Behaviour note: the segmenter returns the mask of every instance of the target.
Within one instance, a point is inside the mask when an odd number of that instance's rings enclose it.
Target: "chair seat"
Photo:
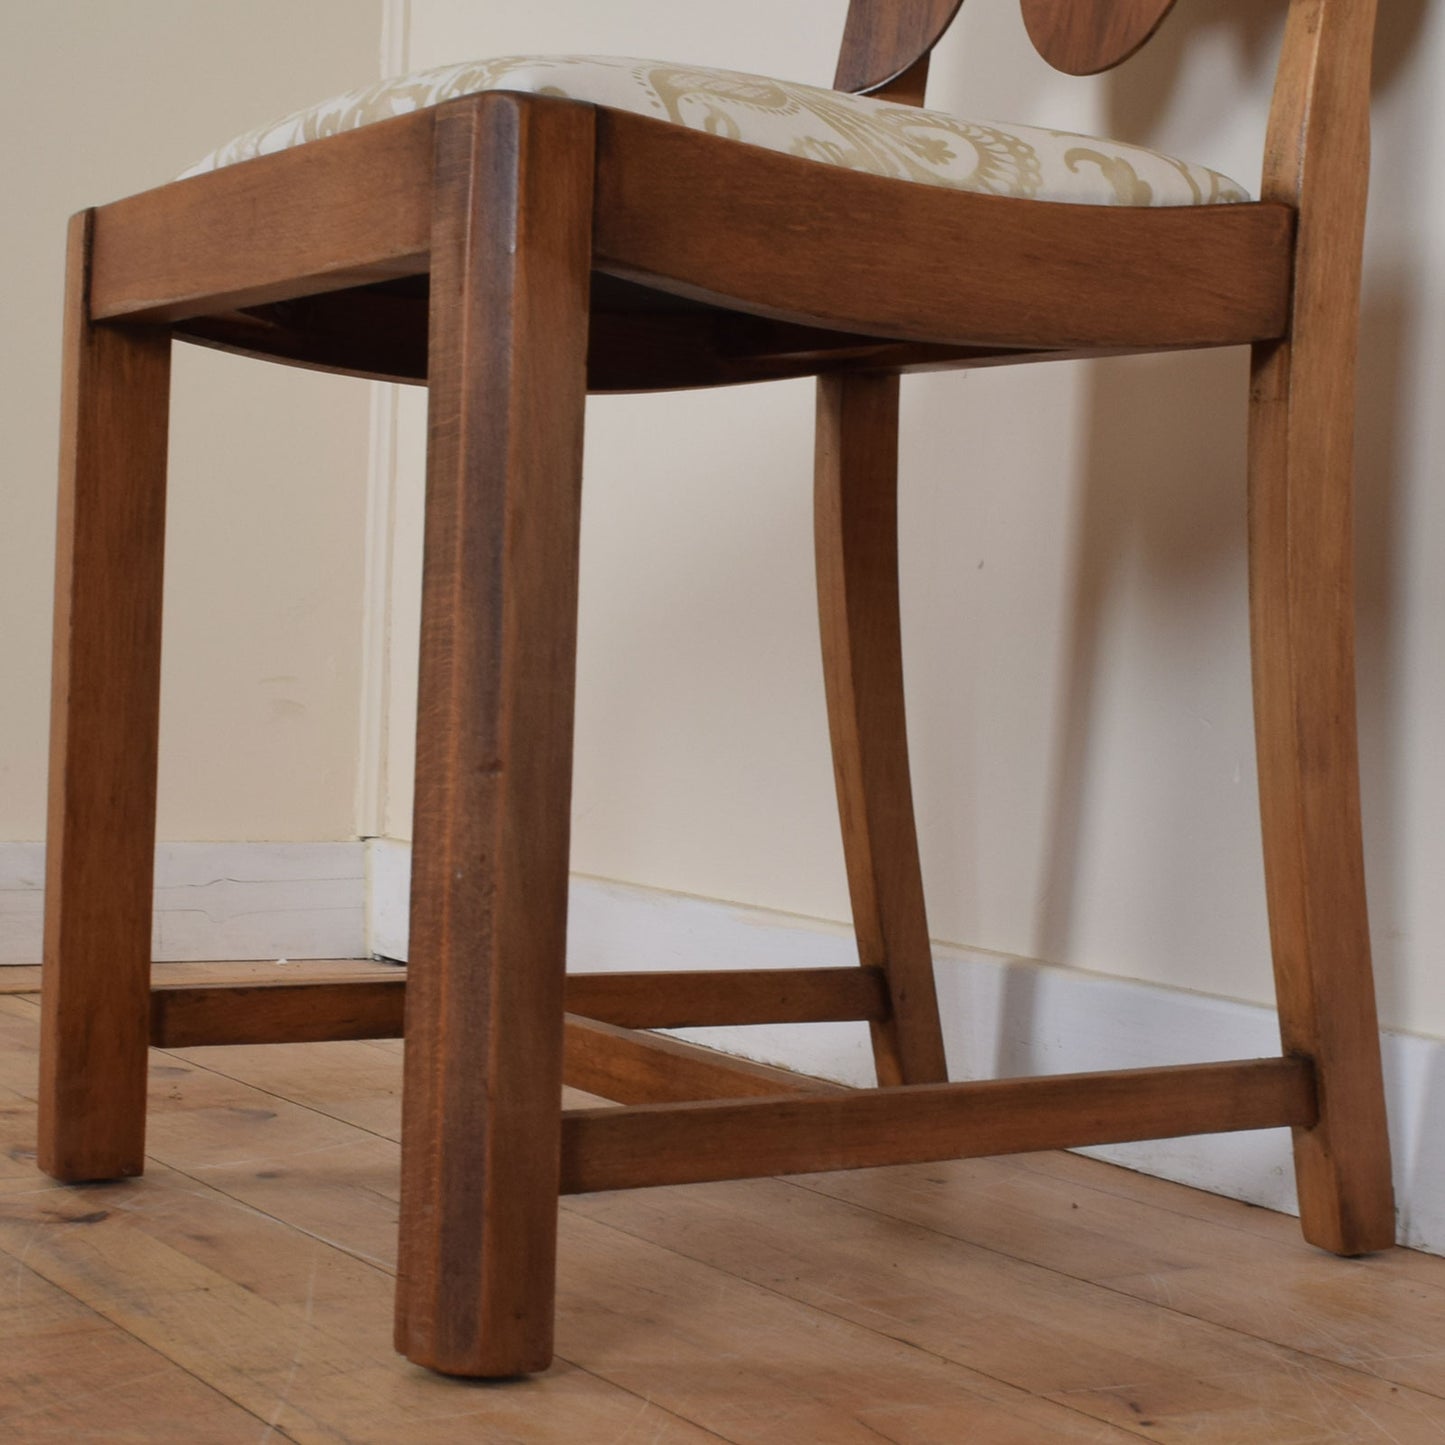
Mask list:
[[[652,117],[817,162],[916,183],[1020,198],[1093,205],[1182,206],[1250,201],[1244,187],[1213,170],[1128,144],[1038,127],[961,119],[950,114],[750,74],[627,58],[532,56],[494,59],[440,67],[358,88],[235,138],[184,173],[184,178],[483,91],[510,91],[559,96]]]

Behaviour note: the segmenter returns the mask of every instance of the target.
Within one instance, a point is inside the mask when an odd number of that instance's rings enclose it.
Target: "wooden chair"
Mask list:
[[[115,1179],[143,1169],[147,1047],[393,1036],[407,1037],[397,1344],[412,1359],[442,1372],[496,1377],[543,1369],[551,1359],[557,1196],[562,1193],[832,1169],[1292,1125],[1304,1235],[1347,1256],[1392,1244],[1393,1208],[1362,870],[1352,650],[1351,438],[1374,0],[1291,0],[1259,202],[1165,208],[1058,203],[881,177],[596,104],[506,91],[475,94],[175,183],[77,216],[70,238],[39,1162],[61,1181]],[[948,1084],[913,826],[901,683],[895,505],[899,373],[917,369],[1218,345],[1251,345],[1250,535],[1252,639],[1267,885],[1283,1047],[1279,1058],[1067,1077]],[[168,363],[171,338],[431,388],[410,975],[395,982],[151,990],[149,959]],[[818,374],[817,559],[830,721],[860,960],[859,969],[564,978],[582,416],[586,390],[665,389]],[[871,1024],[880,1088],[851,1092],[646,1033],[655,1027],[845,1019]],[[959,0],[852,0],[836,85],[919,104],[931,51]],[[1172,0],[1022,0],[1031,35],[1048,61],[1078,74],[1114,66],[1150,37]],[[565,1078],[628,1107],[560,1112]]]

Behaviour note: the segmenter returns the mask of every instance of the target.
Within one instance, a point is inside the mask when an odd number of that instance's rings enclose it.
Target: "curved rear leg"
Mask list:
[[[937,1004],[915,828],[908,759],[900,642],[897,513],[898,376],[851,375],[820,378],[818,389],[815,518],[819,607],[832,748],[852,907],[861,964],[882,967],[887,979],[892,1016],[871,1026],[879,1084],[940,1082],[947,1077]]]
[[[1306,316],[1292,342],[1257,348],[1251,401],[1250,498],[1251,607],[1256,728],[1270,929],[1284,1050],[1314,1060],[1319,1098],[1319,1122],[1294,1134],[1302,1229],[1310,1242],[1345,1256],[1387,1247],[1394,1242],[1394,1208],[1365,892],[1358,777],[1354,672],[1352,493],[1353,324],[1334,306],[1332,326]]]

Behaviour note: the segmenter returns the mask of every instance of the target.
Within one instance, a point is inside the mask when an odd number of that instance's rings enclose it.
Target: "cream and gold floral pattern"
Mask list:
[[[1248,201],[1244,188],[1214,171],[1121,143],[1021,125],[967,121],[946,114],[748,74],[625,58],[552,56],[503,58],[442,67],[352,91],[236,138],[184,174],[194,175],[478,92],[502,90],[561,96],[655,118],[826,164],[918,183],[1007,196],[1084,204],[1175,206]]]

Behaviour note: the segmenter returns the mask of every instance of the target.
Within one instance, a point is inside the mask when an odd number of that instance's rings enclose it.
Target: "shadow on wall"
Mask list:
[[[1405,218],[1391,228],[1389,262],[1372,264],[1368,235],[1362,323],[1357,447],[1358,687],[1366,870],[1371,893],[1372,945],[1383,1012],[1394,1019],[1405,1016],[1405,902],[1399,882],[1407,870],[1400,852],[1411,802],[1405,764],[1406,707],[1404,585],[1401,568],[1410,515],[1409,489],[1428,479],[1411,476],[1403,447],[1421,393],[1409,386],[1420,342],[1418,322],[1428,277],[1424,239],[1410,220],[1417,206],[1414,179],[1408,167],[1382,164],[1378,153],[1372,176],[1372,231],[1379,234],[1383,217]],[[1383,8],[1378,34],[1374,84],[1377,98],[1395,89],[1418,39],[1429,0],[1396,0]],[[1392,126],[1395,136],[1426,134],[1428,86],[1418,84],[1403,92]]]
[[[1382,1014],[1389,1020],[1405,1018],[1408,1003],[1401,921],[1405,910],[1399,882],[1405,871],[1404,846],[1409,799],[1404,746],[1406,696],[1403,591],[1397,563],[1407,527],[1401,440],[1412,398],[1407,383],[1423,269],[1412,260],[1371,277],[1362,317],[1361,368],[1357,449],[1357,682],[1366,872],[1370,894],[1372,950]]]
[[[1249,357],[1242,350],[1098,363],[1090,368],[1075,494],[1074,550],[1046,814],[1035,930],[1038,957],[1078,963],[1084,823],[1099,814],[1089,781],[1099,776],[1100,668],[1117,599],[1132,588],[1135,619],[1141,594],[1177,636],[1186,635],[1191,608],[1207,606],[1240,632],[1229,638],[1195,635],[1228,670],[1219,679],[1247,707],[1247,663],[1245,430]],[[1401,762],[1401,589],[1395,563],[1403,526],[1401,436],[1410,402],[1406,380],[1423,266],[1407,235],[1391,237],[1387,255],[1367,264],[1362,331],[1357,447],[1359,699],[1367,858],[1379,989],[1386,1016],[1401,1017],[1404,1000],[1397,876],[1407,800]],[[1147,138],[1165,114],[1186,50],[1205,31],[1223,27],[1238,38],[1241,85],[1261,94],[1273,75],[1284,6],[1248,0],[1195,0],[1179,9],[1152,45],[1108,82],[1106,127],[1115,135]],[[1207,908],[1229,893],[1195,877],[1211,860],[1189,847],[1190,825],[1178,748],[1149,782],[1149,834],[1170,841],[1144,861],[1153,874],[1130,879],[1134,896],[1193,900]],[[1398,83],[1424,18],[1427,0],[1399,0],[1381,9],[1375,85],[1378,97]],[[1202,923],[1186,906],[1150,919],[1151,945],[1188,952],[1190,931]],[[1027,980],[1011,976],[1001,1018],[1004,1036],[1027,1037],[1034,1021]],[[1405,215],[1403,168],[1376,167],[1372,205],[1375,217]],[[1255,893],[1236,904],[1258,917],[1260,937],[1249,956],[1268,978],[1257,826],[1251,859]],[[1122,957],[1085,964],[1132,973],[1136,960]],[[1391,126],[1418,129],[1422,117],[1395,110]],[[1426,87],[1416,86],[1407,112],[1423,106]],[[1183,715],[1184,692],[1168,700]],[[1249,755],[1243,780],[1253,798]]]

